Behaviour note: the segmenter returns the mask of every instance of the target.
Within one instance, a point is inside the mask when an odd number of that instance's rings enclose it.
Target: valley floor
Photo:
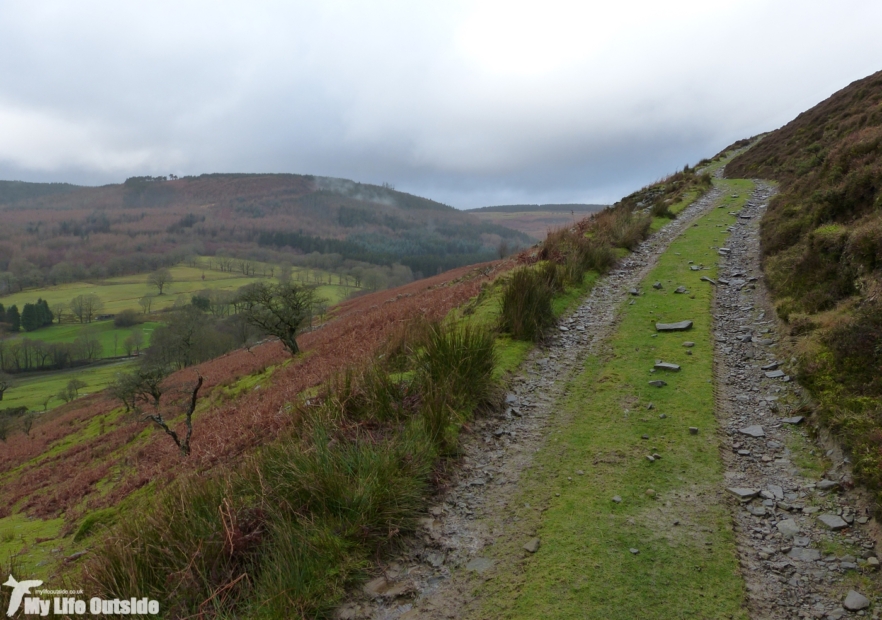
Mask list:
[[[804,413],[805,399],[797,385],[774,372],[775,361],[785,374],[788,356],[765,292],[758,263],[757,222],[773,189],[761,183],[716,180],[715,189],[687,208],[600,281],[544,349],[533,351],[513,381],[503,411],[477,421],[464,441],[462,467],[423,520],[421,531],[385,569],[337,611],[338,618],[835,618],[854,613],[877,617],[878,577],[873,523],[860,493],[851,488],[847,462],[834,450],[819,447],[805,425],[789,424]],[[687,332],[657,332],[656,322],[693,321]],[[679,372],[653,368],[660,361],[678,365]]]

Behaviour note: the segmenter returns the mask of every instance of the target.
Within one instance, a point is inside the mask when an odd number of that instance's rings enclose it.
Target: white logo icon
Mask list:
[[[10,598],[9,605],[7,612],[7,617],[12,617],[18,610],[21,604],[24,594],[31,594],[30,589],[38,587],[42,585],[44,581],[36,580],[27,580],[18,582],[11,574],[8,579],[3,585],[13,588]]]

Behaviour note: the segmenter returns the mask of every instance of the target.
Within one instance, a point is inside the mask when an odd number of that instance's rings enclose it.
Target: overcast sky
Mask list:
[[[129,176],[215,172],[291,172],[343,177],[370,183],[384,183],[462,208],[509,203],[610,202],[684,165],[712,155],[734,140],[778,127],[852,81],[882,69],[882,2],[874,0],[593,1],[364,2],[78,1],[0,1],[0,179],[98,184],[120,182]]]

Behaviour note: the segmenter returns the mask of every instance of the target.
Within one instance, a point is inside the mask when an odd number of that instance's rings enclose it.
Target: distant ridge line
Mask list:
[[[464,210],[468,212],[508,212],[512,213],[519,212],[593,212],[600,211],[609,205],[595,204],[588,204],[575,203],[571,204],[532,204],[510,205],[489,206]]]

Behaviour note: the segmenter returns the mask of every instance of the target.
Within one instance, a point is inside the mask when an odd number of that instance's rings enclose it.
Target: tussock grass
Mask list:
[[[455,451],[460,425],[494,396],[495,336],[488,328],[450,323],[424,325],[404,353],[412,380],[395,379],[378,363],[342,374],[327,384],[321,398],[301,406],[299,427],[290,435],[263,450],[225,478],[190,478],[161,493],[157,500],[118,525],[90,561],[84,573],[91,584],[110,598],[133,592],[158,599],[169,618],[197,614],[209,617],[232,615],[261,618],[326,616],[353,581],[364,575],[374,558],[396,542],[398,533],[411,531],[430,487],[439,457]]]
[[[553,290],[546,279],[534,269],[523,267],[513,272],[503,291],[499,324],[501,329],[511,334],[513,338],[521,340],[538,341],[549,326],[553,324],[555,319],[552,308]]]

